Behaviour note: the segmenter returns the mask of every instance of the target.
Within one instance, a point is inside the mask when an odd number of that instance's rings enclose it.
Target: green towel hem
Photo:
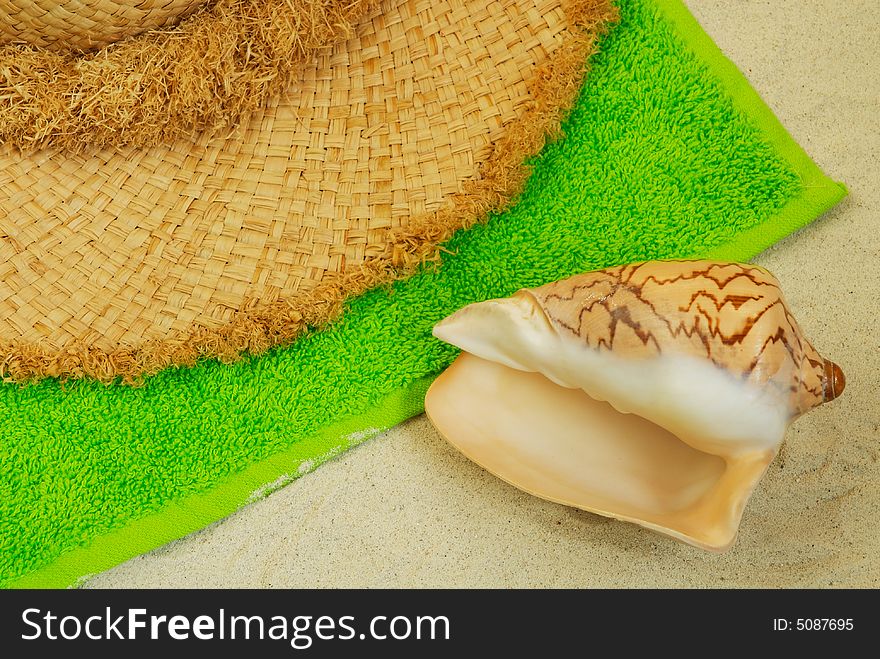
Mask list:
[[[763,223],[737,235],[735,240],[692,256],[721,260],[746,261],[784,237],[801,228],[832,208],[847,195],[847,186],[826,176],[797,142],[792,137],[738,68],[720,49],[703,29],[681,0],[655,0],[656,5],[686,44],[720,80],[732,98],[734,106],[752,119],[770,143],[800,177],[803,185],[803,192],[789,200],[776,214]]]
[[[95,539],[89,545],[67,552],[51,563],[5,584],[9,588],[55,588],[77,585],[93,575],[214,523],[251,502],[262,498],[350,448],[424,411],[424,395],[437,373],[420,378],[390,394],[362,413],[326,428],[316,435],[231,476],[207,491],[180,499],[147,516]],[[803,181],[803,192],[792,198],[772,217],[762,224],[740,234],[734,240],[693,257],[745,261],[825,213],[847,195],[846,186],[826,176],[789,134],[739,70],[720,50],[680,0],[654,0],[687,47],[697,54],[724,85],[737,108],[752,119],[778,153],[790,164]],[[299,453],[302,443],[309,444],[310,454],[317,448],[321,451],[320,458],[304,459]]]
[[[248,504],[261,499],[347,450],[422,412],[425,392],[436,376],[429,374],[393,392],[362,413],[327,427],[314,436],[230,476],[207,491],[174,501],[155,512],[95,539],[90,545],[78,548],[62,555],[52,563],[7,583],[6,588],[59,588],[79,584],[93,575],[214,523]],[[308,453],[319,452],[320,457],[302,458],[300,446],[308,444]]]

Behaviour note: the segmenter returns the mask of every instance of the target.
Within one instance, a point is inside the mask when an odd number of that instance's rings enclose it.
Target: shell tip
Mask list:
[[[846,380],[843,372],[839,365],[831,361],[826,359],[824,363],[824,370],[825,374],[823,391],[824,403],[833,400],[842,394],[845,388]]]

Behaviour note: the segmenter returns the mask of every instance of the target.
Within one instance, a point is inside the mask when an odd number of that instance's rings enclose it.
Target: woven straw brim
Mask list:
[[[120,148],[77,154],[55,151],[20,154],[9,148],[0,153],[0,374],[19,381],[51,376],[133,380],[171,365],[191,365],[202,357],[237,358],[244,351],[259,353],[335,318],[346,297],[408,274],[421,263],[438,258],[442,241],[508,204],[521,189],[528,172],[523,162],[551,136],[579,90],[587,59],[614,11],[607,0],[386,0],[349,41],[320,53],[291,88],[223,139],[208,137],[150,149]]]

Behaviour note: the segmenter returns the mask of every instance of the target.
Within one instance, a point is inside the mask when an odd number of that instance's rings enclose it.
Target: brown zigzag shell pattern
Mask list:
[[[837,396],[843,390],[843,375],[838,366],[823,358],[805,337],[786,304],[776,279],[760,266],[706,261],[655,261],[614,267],[580,275],[529,290],[558,333],[576,337],[593,349],[613,351],[633,359],[654,357],[660,354],[677,354],[706,359],[733,374],[761,387],[770,383],[787,392],[793,417]]]

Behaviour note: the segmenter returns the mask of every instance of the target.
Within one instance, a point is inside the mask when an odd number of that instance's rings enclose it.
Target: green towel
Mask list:
[[[564,125],[565,139],[547,147],[534,161],[534,172],[520,201],[509,211],[453,238],[441,268],[429,268],[392,288],[377,290],[351,301],[341,321],[288,347],[229,367],[211,361],[192,369],[167,370],[137,388],[82,382],[0,386],[0,584],[7,586],[64,586],[200,528],[298,478],[331,457],[422,411],[426,386],[457,354],[430,336],[432,324],[463,305],[609,264],[663,257],[710,257],[745,260],[823,213],[845,195],[844,187],[826,178],[793,141],[732,64],[721,54],[678,0],[621,0],[622,20],[602,44],[575,109]]]

